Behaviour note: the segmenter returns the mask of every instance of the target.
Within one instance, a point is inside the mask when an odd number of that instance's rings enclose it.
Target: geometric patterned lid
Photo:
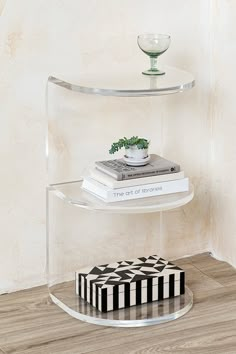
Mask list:
[[[156,255],[151,255],[153,256],[141,257],[136,259],[116,262],[117,263],[106,264],[93,267],[86,268],[79,271],[79,274],[87,280],[87,286],[90,286],[90,282],[97,285],[98,287],[103,288],[112,287],[112,286],[136,282],[140,280],[145,280],[151,278],[159,278],[157,277],[173,274],[177,275],[177,279],[179,277],[180,273],[184,272],[183,270],[174,264]]]

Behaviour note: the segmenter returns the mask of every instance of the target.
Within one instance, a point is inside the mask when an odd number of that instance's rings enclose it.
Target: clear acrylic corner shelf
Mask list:
[[[109,96],[131,97],[148,96],[156,96],[172,94],[182,92],[190,89],[194,87],[195,83],[194,77],[189,73],[183,70],[171,67],[165,67],[166,75],[156,76],[149,76],[143,75],[138,70],[122,75],[123,76],[114,73],[111,75],[104,75],[100,73],[96,73],[96,75],[80,75],[77,80],[73,78],[71,80],[67,78],[65,79],[52,76],[48,78],[49,83],[57,85],[69,90],[82,93]],[[79,84],[75,83],[75,81],[79,82]]]
[[[97,256],[93,243],[98,241],[82,236],[82,244],[78,234],[77,225],[73,225],[78,213],[87,213],[78,209],[98,212],[102,212],[114,214],[140,214],[139,220],[143,220],[141,214],[159,212],[180,207],[191,201],[194,195],[194,190],[191,184],[188,192],[171,194],[162,196],[144,198],[122,202],[106,203],[94,196],[81,189],[82,180],[63,183],[50,184],[47,188],[47,269],[49,293],[53,302],[73,317],[86,322],[107,326],[124,327],[137,327],[158,324],[174,320],[182,316],[190,310],[193,304],[193,295],[189,288],[185,286],[185,294],[164,300],[153,302],[105,313],[101,313],[76,295],[75,288],[74,271],[78,270],[78,261],[82,264],[90,261],[95,262],[93,255]],[[80,75],[71,77],[67,76],[56,75],[48,77],[48,83],[59,90],[63,89],[67,90],[67,100],[71,90],[78,95],[79,100],[83,100],[84,94],[90,95],[124,97],[146,97],[168,95],[183,92],[194,87],[195,83],[193,76],[188,72],[175,68],[165,67],[166,74],[158,77],[141,75],[141,70],[120,74],[113,71],[111,75],[97,72],[93,75]],[[82,214],[84,231],[88,227],[87,222],[95,216],[91,212],[91,216]],[[49,84],[46,92],[47,111],[49,115]],[[87,242],[94,250],[86,260],[87,254]],[[64,97],[60,96],[60,110],[64,103]],[[82,258],[78,260],[78,250]],[[64,223],[65,214],[68,220]],[[119,215],[109,216],[119,218]],[[56,199],[56,210],[54,204]],[[65,114],[65,119],[69,117]],[[132,217],[124,215],[122,217]],[[112,243],[109,247],[113,247]]]
[[[81,190],[82,180],[78,181],[49,186],[49,190],[57,196],[68,203],[77,207],[97,211],[109,213],[117,213],[121,214],[125,213],[129,214],[158,212],[172,209],[180,207],[186,204],[192,200],[194,195],[194,190],[191,184],[188,192],[174,193],[161,196],[143,198],[117,202],[107,203],[87,192],[82,189]]]
[[[74,287],[74,283],[67,282],[66,286],[58,290],[54,289],[54,295],[50,294],[52,301],[56,304],[63,310],[73,317],[82,321],[105,326],[120,327],[139,327],[165,323],[176,319],[184,315],[192,308],[193,302],[193,295],[190,289],[186,285],[185,290],[185,294],[160,301],[156,301],[114,311],[104,312],[100,312],[82,299],[73,295]]]

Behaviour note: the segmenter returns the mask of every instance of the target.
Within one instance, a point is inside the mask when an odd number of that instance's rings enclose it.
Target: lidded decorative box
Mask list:
[[[85,268],[76,273],[76,293],[82,298],[100,311],[105,312],[141,304],[155,301],[159,301],[168,298],[181,295],[185,293],[185,272],[180,268],[174,264],[156,255],[146,257],[142,257],[135,259]]]

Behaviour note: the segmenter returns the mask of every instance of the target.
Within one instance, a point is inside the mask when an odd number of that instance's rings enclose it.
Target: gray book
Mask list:
[[[146,177],[165,174],[175,173],[180,171],[180,165],[179,165],[160,156],[153,154],[152,153],[150,161],[147,165],[143,166],[133,167],[135,166],[130,166],[125,163],[123,159],[115,159],[111,160],[99,161],[95,162],[97,169],[119,181],[123,180]]]

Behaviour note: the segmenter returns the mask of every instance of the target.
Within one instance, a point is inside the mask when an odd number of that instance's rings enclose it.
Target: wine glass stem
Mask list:
[[[157,67],[157,57],[150,57],[151,71],[157,71],[158,70]]]

